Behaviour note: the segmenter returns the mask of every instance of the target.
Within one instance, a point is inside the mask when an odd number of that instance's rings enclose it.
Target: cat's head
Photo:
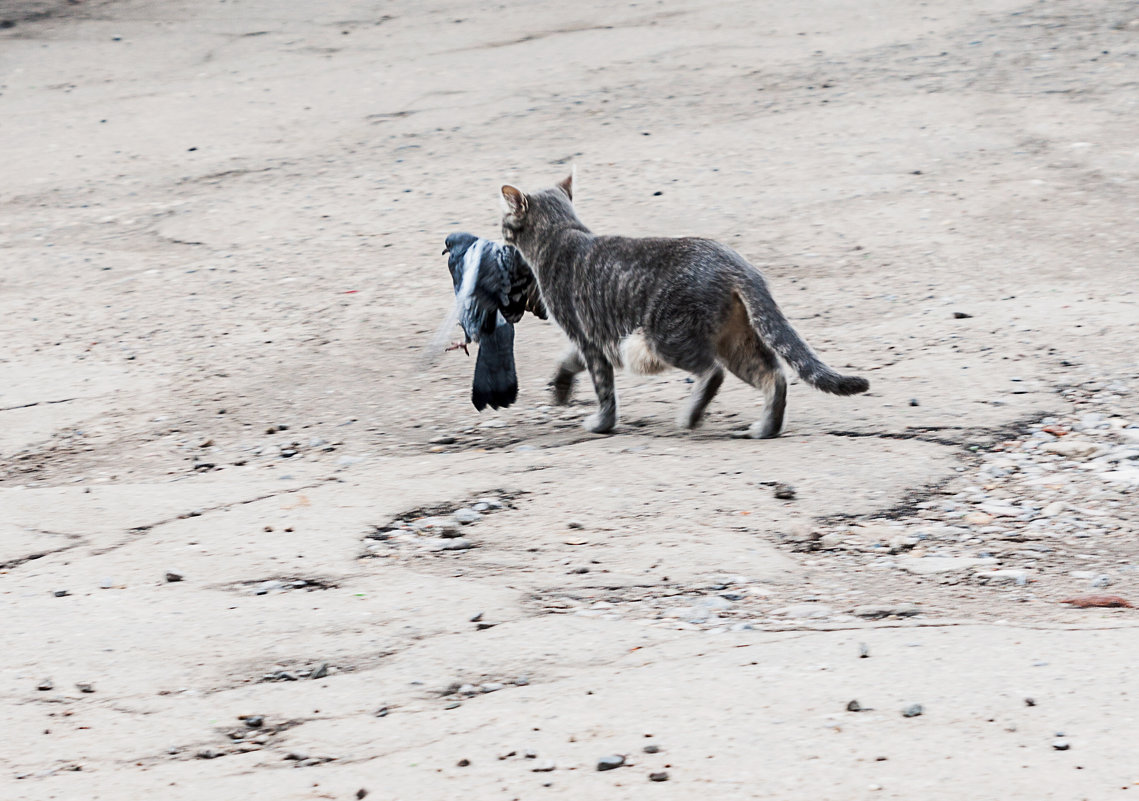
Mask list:
[[[522,249],[554,228],[567,223],[580,224],[572,203],[575,172],[553,187],[529,195],[510,185],[505,185],[501,188],[503,204],[502,228],[504,241]]]

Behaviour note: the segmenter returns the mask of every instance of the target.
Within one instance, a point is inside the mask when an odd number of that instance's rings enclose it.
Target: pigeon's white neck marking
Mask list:
[[[483,252],[487,244],[486,240],[478,239],[468,248],[464,255],[462,279],[456,301],[459,308],[464,312],[469,309],[472,295],[477,280]]]

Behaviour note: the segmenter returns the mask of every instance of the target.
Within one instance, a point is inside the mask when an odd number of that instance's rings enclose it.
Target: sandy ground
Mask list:
[[[586,799],[1114,799],[1139,794],[1139,612],[1068,608],[1062,599],[1094,590],[1139,599],[1138,489],[1125,481],[1139,385],[1139,11],[1132,2],[790,3],[472,3],[129,0],[0,2],[0,670],[0,799]],[[585,434],[592,393],[551,409],[545,385],[563,341],[555,326],[528,318],[517,330],[521,396],[513,409],[477,414],[467,401],[472,360],[454,352],[425,367],[421,350],[451,302],[441,240],[452,229],[497,236],[497,187],[506,180],[536,189],[563,177],[574,162],[581,217],[601,233],[710,235],[761,265],[789,316],[832,365],[870,377],[870,394],[843,400],[792,385],[787,435],[764,443],[728,437],[757,416],[757,392],[730,382],[699,432],[679,432],[671,422],[689,388],[682,375],[619,379],[624,419],[613,437]],[[1116,448],[1114,479],[1077,454],[1049,456],[1069,479],[999,485],[1003,455],[1045,440],[1048,419],[1077,430],[1090,413],[1102,449]],[[448,540],[407,526],[481,503],[479,519]],[[1069,510],[1059,530],[1024,504],[1056,498]],[[774,481],[794,485],[794,500],[773,498]],[[598,772],[604,755],[624,755],[624,767]]]

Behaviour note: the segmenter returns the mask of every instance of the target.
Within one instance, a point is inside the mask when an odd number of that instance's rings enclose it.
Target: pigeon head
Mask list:
[[[453,258],[462,258],[463,255],[473,242],[477,241],[477,237],[469,233],[463,232],[455,232],[448,235],[445,240],[445,247],[443,251],[443,255],[451,254]]]

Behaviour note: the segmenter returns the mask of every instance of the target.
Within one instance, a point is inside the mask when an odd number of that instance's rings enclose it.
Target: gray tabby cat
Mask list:
[[[585,421],[585,427],[596,434],[612,431],[618,419],[613,365],[649,375],[674,366],[697,376],[693,393],[678,421],[682,427],[695,428],[723,382],[725,368],[765,394],[765,415],[747,430],[751,438],[771,438],[781,433],[786,403],[786,382],[776,355],[784,359],[809,384],[825,392],[843,396],[867,391],[869,383],[865,378],[840,375],[822,362],[789,324],[772,297],[760,272],[735,251],[711,240],[695,238],[635,238],[595,235],[578,219],[572,203],[573,175],[554,187],[528,195],[510,185],[502,186],[504,239],[518,248],[535,271],[546,308],[574,346],[563,360],[553,380],[555,402],[568,404],[576,375],[588,368],[599,400],[599,410]]]

